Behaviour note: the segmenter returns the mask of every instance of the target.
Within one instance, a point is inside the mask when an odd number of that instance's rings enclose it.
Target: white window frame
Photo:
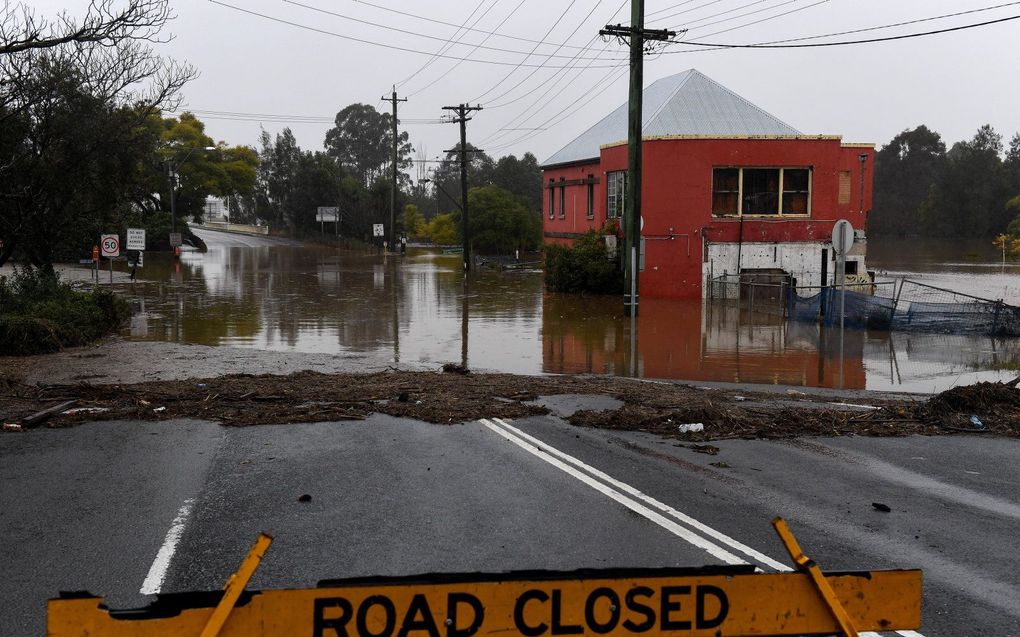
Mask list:
[[[607,219],[622,219],[626,211],[627,170],[620,171],[611,171],[606,173],[606,182],[607,204],[606,211]],[[618,187],[622,188],[622,193],[617,194],[616,190]],[[620,204],[619,209],[616,203]]]

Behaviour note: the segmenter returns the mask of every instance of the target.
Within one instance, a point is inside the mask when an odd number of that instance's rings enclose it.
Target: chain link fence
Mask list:
[[[783,316],[791,321],[820,323],[829,326],[838,326],[842,315],[844,326],[865,329],[928,332],[946,334],[984,334],[996,336],[1020,336],[1020,308],[997,300],[986,299],[905,279],[900,280],[848,284],[844,286],[795,286],[789,277],[768,276],[766,282],[753,275],[723,275],[708,281],[706,295],[711,302],[734,305],[743,311]]]

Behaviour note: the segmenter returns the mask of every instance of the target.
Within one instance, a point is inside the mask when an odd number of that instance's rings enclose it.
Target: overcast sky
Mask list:
[[[601,25],[629,21],[630,0],[274,0],[179,0],[171,3],[178,17],[169,26],[176,39],[159,50],[197,67],[202,75],[185,88],[185,106],[199,113],[212,137],[233,144],[256,145],[261,126],[273,134],[290,125],[303,149],[320,149],[335,112],[356,101],[390,109],[380,98],[395,84],[401,98],[400,115],[415,147],[434,157],[458,141],[457,125],[433,122],[443,115],[442,106],[468,102],[486,107],[468,124],[468,141],[496,156],[533,152],[542,161],[627,99],[627,76],[624,46],[595,37]],[[980,125],[990,123],[1008,140],[1020,127],[1020,19],[967,30],[891,42],[820,48],[765,50],[706,50],[681,43],[668,46],[664,54],[647,56],[645,84],[693,67],[805,133],[840,134],[845,141],[884,144],[902,130],[924,123],[941,134],[948,145],[971,136]],[[1020,15],[1020,2],[948,0],[646,0],[647,27],[689,29],[684,39],[703,42],[756,43],[849,31],[1001,5],[1006,6],[955,17],[804,42],[848,40],[922,32]],[[87,1],[31,0],[41,14],[84,11]],[[390,27],[381,28],[306,8],[311,7]],[[474,25],[467,33],[442,23]],[[292,23],[287,24],[243,12],[238,8]],[[241,113],[233,120],[209,111]],[[301,116],[308,121],[286,121],[279,116]],[[430,56],[437,52],[466,61]]]

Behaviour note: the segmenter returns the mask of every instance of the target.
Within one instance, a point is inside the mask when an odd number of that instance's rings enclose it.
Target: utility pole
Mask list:
[[[396,204],[398,181],[398,129],[397,102],[406,102],[407,98],[398,99],[394,86],[390,97],[382,97],[383,100],[391,101],[392,105],[392,115],[391,119],[393,144],[392,149],[392,176],[390,206],[389,243],[389,250],[396,250],[395,233]]]
[[[471,267],[469,226],[468,219],[467,156],[468,152],[484,152],[479,149],[468,150],[466,139],[466,122],[473,118],[467,116],[470,112],[483,110],[481,106],[471,106],[467,104],[461,104],[457,106],[446,106],[442,109],[456,111],[456,117],[448,121],[460,124],[460,149],[461,195],[463,253],[463,267],[465,272],[470,271]],[[447,150],[447,154],[454,150]]]
[[[625,316],[638,316],[639,280],[639,259],[641,224],[642,148],[642,134],[643,54],[646,40],[666,41],[675,36],[677,32],[666,30],[644,29],[644,0],[631,0],[631,26],[608,25],[598,33],[602,36],[615,36],[621,38],[629,38],[630,54],[629,118],[628,123],[628,170],[626,182],[625,237],[625,303]]]

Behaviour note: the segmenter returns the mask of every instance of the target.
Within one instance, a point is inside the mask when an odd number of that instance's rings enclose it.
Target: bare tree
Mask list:
[[[92,0],[85,16],[79,20],[64,11],[53,20],[38,17],[32,8],[20,2],[14,5],[8,0],[4,0],[0,13],[0,55],[9,54],[35,49],[46,49],[73,43],[82,44],[92,43],[110,47],[126,40],[157,42],[161,30],[173,16],[167,0],[130,0],[119,9],[113,0]]]

